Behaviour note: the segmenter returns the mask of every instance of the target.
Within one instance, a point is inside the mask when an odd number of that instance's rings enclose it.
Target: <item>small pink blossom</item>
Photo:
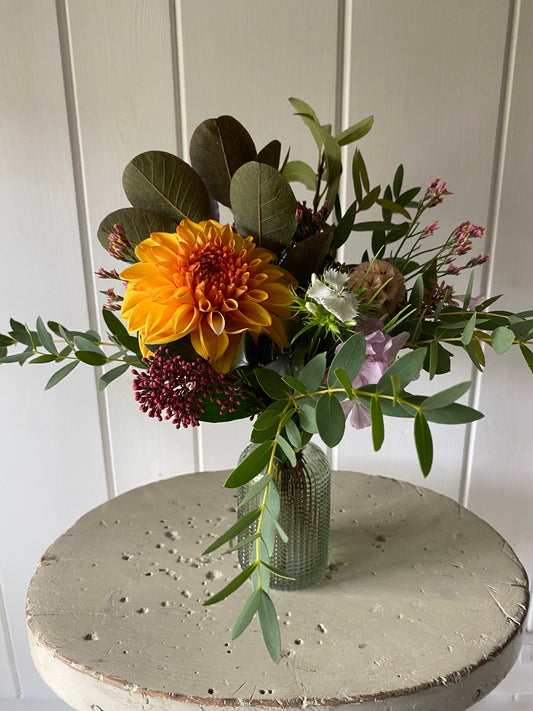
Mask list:
[[[106,279],[121,279],[116,269],[108,270],[104,268],[99,268],[95,273],[99,278]]]
[[[114,288],[112,288],[99,292],[106,296],[107,302],[103,308],[107,310],[114,311],[119,311],[121,308],[121,304],[123,300],[123,297],[115,293]]]
[[[427,206],[432,207],[443,202],[443,196],[454,194],[447,190],[447,186],[446,182],[440,180],[440,178],[436,178],[435,180],[427,184],[427,191],[424,200],[427,200]]]
[[[485,263],[490,257],[489,253],[484,255],[476,255],[478,256],[472,258],[467,262],[466,267],[473,267]]]
[[[365,335],[366,345],[366,355],[362,367],[352,383],[354,388],[358,388],[364,385],[377,383],[385,371],[394,361],[398,352],[405,344],[409,337],[408,333],[404,332],[392,337],[379,330],[375,330]],[[350,416],[350,424],[356,429],[361,429],[370,426],[371,422],[369,410],[356,400],[354,401],[346,400],[341,404],[346,417]]]
[[[433,236],[433,235],[437,229],[439,229],[438,225],[438,221],[434,221],[429,225],[424,228],[423,229],[421,235],[421,239],[425,239],[425,238]]]

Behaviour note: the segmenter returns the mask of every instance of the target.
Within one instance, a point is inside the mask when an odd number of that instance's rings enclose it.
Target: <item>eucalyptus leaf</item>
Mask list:
[[[254,372],[260,387],[268,396],[276,400],[287,400],[287,396],[292,390],[291,386],[284,381],[280,375],[270,368],[257,368]]]
[[[261,599],[261,589],[256,589],[248,598],[232,628],[231,635],[231,639],[233,640],[240,636],[249,625],[258,610]]]
[[[293,97],[288,99],[305,124],[309,129],[317,145],[319,152],[321,151],[322,145],[322,136],[319,130],[320,126],[320,123],[316,114],[309,104],[299,99]]]
[[[509,328],[505,326],[500,326],[493,331],[491,338],[491,344],[496,353],[501,354],[505,353],[513,344],[515,337],[514,332]]]
[[[73,360],[59,369],[50,377],[45,386],[45,391],[53,387],[57,384],[64,378],[79,364],[79,360]]]
[[[400,164],[397,169],[394,176],[393,183],[393,193],[396,198],[400,195],[403,179],[404,173],[404,169],[402,164]]]
[[[461,337],[461,342],[465,347],[471,342],[473,334],[475,329],[476,323],[477,313],[474,312],[470,318],[465,328]]]
[[[431,469],[433,458],[433,446],[431,433],[426,419],[421,411],[418,411],[414,420],[414,436],[420,467],[424,477],[428,475]]]
[[[396,360],[385,372],[377,384],[377,391],[384,394],[392,394],[393,390],[390,378],[391,375],[396,375],[399,379],[403,389],[416,377],[423,365],[427,350],[426,348],[418,348],[407,353]]]
[[[104,365],[108,360],[105,354],[93,351],[94,350],[79,350],[74,353],[76,358],[80,361],[92,366],[96,367]]]
[[[226,206],[230,206],[230,186],[233,175],[244,164],[255,159],[256,155],[256,149],[253,140],[248,132],[241,123],[231,116],[226,115],[216,118],[211,118],[204,121],[195,129],[190,142],[190,154],[191,164],[204,181],[210,195],[216,200]]]
[[[301,370],[298,374],[298,378],[311,392],[318,389],[326,372],[326,353],[322,352],[313,357]]]
[[[350,235],[353,229],[358,205],[356,200],[349,207],[335,228],[333,238],[331,244],[331,249],[337,249],[344,244]]]
[[[296,451],[300,450],[303,446],[302,437],[300,430],[292,418],[285,425],[285,430],[289,441]]]
[[[129,243],[134,247],[155,232],[175,233],[178,220],[169,218],[151,210],[141,207],[129,207],[116,210],[106,216],[99,226],[97,236],[100,243],[107,252],[109,248],[109,234],[114,231],[116,224],[120,225],[124,232]]]
[[[365,136],[372,128],[374,120],[374,116],[369,116],[346,129],[336,136],[336,140],[339,146],[349,145]]]
[[[125,363],[111,369],[102,375],[99,380],[99,390],[102,391],[112,382],[126,372],[130,368],[129,364]]]
[[[305,395],[306,395],[310,392],[304,383],[296,377],[288,375],[281,376],[282,378],[293,390]]]
[[[426,414],[427,410],[439,409],[454,402],[467,392],[471,384],[469,380],[452,386],[429,397],[420,404]]]
[[[38,356],[29,361],[29,364],[40,364],[53,362],[57,360],[58,356],[55,356],[51,354],[45,354]]]
[[[278,171],[281,153],[281,144],[279,140],[275,139],[271,141],[260,150],[255,158],[256,162],[265,163]],[[284,171],[285,165],[283,169]]]
[[[324,262],[331,248],[333,233],[329,230],[324,230],[307,238],[290,249],[281,261],[280,266],[288,270],[298,281],[302,287],[307,287],[313,273],[318,273],[322,270]]]
[[[293,467],[296,466],[296,457],[294,451],[292,447],[286,439],[279,433],[276,437],[276,441],[279,446]]]
[[[272,481],[272,474],[268,474],[261,477],[251,485],[245,495],[242,499],[238,504],[237,508],[241,508],[263,491]]]
[[[17,341],[11,337],[3,334],[0,334],[0,347],[9,346],[13,345],[17,343]]]
[[[269,165],[251,161],[238,169],[232,178],[230,190],[231,206],[235,219],[236,229],[240,234],[253,236],[258,245],[279,253],[283,247],[289,245],[297,226],[296,213],[297,202],[290,185],[280,173]]]
[[[371,398],[370,414],[371,416],[372,438],[374,451],[378,451],[381,447],[383,443],[385,434],[384,427],[383,415],[378,396]]]
[[[339,383],[344,389],[344,393],[346,397],[351,400],[354,398],[353,391],[352,382],[349,377],[348,374],[344,368],[335,368],[334,373],[335,377]]]
[[[46,327],[41,317],[38,317],[36,323],[36,327],[39,338],[42,345],[48,352],[53,355],[57,355],[58,352],[56,347],[51,336]]]
[[[299,417],[300,424],[303,430],[310,434],[314,434],[318,432],[318,429],[316,417],[316,402],[311,398],[306,398],[298,401]]]
[[[316,187],[317,178],[314,170],[306,163],[302,161],[297,160],[286,163],[282,171],[283,177],[289,182],[297,182],[302,183],[305,187],[311,191],[315,191]]]
[[[262,511],[262,507],[257,507],[257,508],[247,513],[240,518],[228,529],[205,549],[202,553],[202,555],[206,555],[216,550],[227,542],[250,526],[254,521],[258,519]]]
[[[101,348],[92,341],[84,336],[76,335],[74,338],[74,344],[77,349],[81,351],[90,351],[96,353],[100,355],[105,355]]]
[[[316,420],[319,434],[324,443],[330,447],[335,447],[341,440],[344,434],[345,426],[345,417],[341,406],[338,401],[332,394],[325,392],[318,400],[316,407]]]
[[[270,441],[258,445],[255,449],[251,451],[245,459],[235,468],[226,481],[224,485],[227,488],[236,488],[246,483],[262,472],[268,464],[270,460],[274,443]]]
[[[259,620],[264,642],[268,652],[275,665],[279,663],[281,658],[281,644],[280,635],[277,617],[275,609],[271,599],[264,590],[259,590],[260,598],[258,609]]]
[[[522,343],[520,343],[520,349],[523,356],[529,368],[532,372],[533,374],[533,352]]]
[[[203,606],[207,606],[218,603],[223,600],[231,594],[237,589],[250,577],[258,564],[254,562],[240,573],[221,590],[203,602]]]
[[[366,353],[366,342],[363,333],[356,333],[349,338],[342,346],[335,356],[329,368],[327,381],[330,388],[337,386],[337,379],[335,375],[335,369],[340,368],[345,370],[351,382],[353,381],[363,365]]]
[[[137,155],[126,167],[123,174],[123,185],[126,196],[133,206],[151,210],[179,223],[183,218],[196,222],[211,219],[211,207],[209,194],[203,181],[193,168],[176,156],[162,151],[150,151]]]

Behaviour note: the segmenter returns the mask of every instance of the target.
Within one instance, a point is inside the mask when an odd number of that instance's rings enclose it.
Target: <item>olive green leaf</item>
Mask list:
[[[203,606],[208,606],[222,601],[237,589],[250,577],[257,566],[255,562],[247,567],[232,580],[225,587],[208,599],[203,602]]]
[[[340,147],[341,146],[348,145],[364,137],[372,128],[374,120],[374,116],[368,116],[352,126],[346,129],[336,136],[336,140]]]
[[[336,397],[329,392],[325,392],[318,400],[316,407],[316,420],[320,437],[328,447],[335,447],[341,440],[343,436],[345,428],[345,418],[343,410]]]
[[[208,191],[201,178],[192,167],[176,156],[162,151],[149,151],[136,156],[126,167],[123,174],[123,185],[126,196],[133,206],[151,210],[179,223],[183,219],[189,219],[195,222],[209,219],[211,215],[211,205]]]
[[[190,147],[190,154],[191,164],[203,180],[211,196],[224,205],[230,206],[230,185],[234,173],[243,165],[256,157],[256,150],[253,140],[248,132],[241,123],[231,116],[224,115],[219,117],[205,120],[196,128],[191,138]]]
[[[512,345],[515,339],[515,335],[512,330],[505,326],[500,326],[493,331],[491,338],[491,344],[496,353],[501,354],[505,353]]]
[[[258,445],[232,472],[224,484],[225,488],[236,488],[246,483],[262,472],[264,468],[268,465],[275,442],[268,441]]]
[[[429,473],[432,465],[433,455],[433,446],[431,434],[427,421],[420,409],[415,416],[414,423],[414,438],[420,466],[422,472],[425,478]]]
[[[308,164],[302,161],[295,160],[288,162],[282,170],[282,174],[288,182],[298,182],[303,184],[308,189],[312,191],[316,190],[316,182],[317,180],[315,172]]]
[[[319,272],[329,251],[331,246],[332,234],[331,230],[325,230],[307,238],[288,251],[288,252],[279,265],[288,270],[298,281],[302,287],[307,287],[312,274]]]
[[[258,245],[279,253],[283,247],[290,243],[296,228],[296,199],[290,185],[280,173],[270,166],[256,161],[252,161],[239,168],[232,178],[230,190],[231,206],[234,214],[237,231],[244,236],[253,236]]]
[[[51,388],[61,381],[64,378],[79,364],[80,360],[74,360],[65,365],[54,373],[47,382],[45,386],[45,391]]]
[[[261,588],[259,591],[260,596],[258,608],[258,612],[259,620],[264,642],[268,652],[274,663],[278,664],[281,658],[281,644],[280,635],[277,617],[275,609],[271,599],[267,593]]]
[[[174,233],[179,220],[169,218],[151,210],[140,207],[129,207],[116,210],[111,213],[100,223],[97,235],[99,241],[106,251],[109,249],[109,235],[117,224],[121,226],[130,244],[135,246],[155,232],[161,232]]]
[[[281,151],[281,143],[276,139],[271,141],[260,150],[255,158],[257,162],[268,164],[276,170],[279,168],[279,164]]]
[[[233,640],[240,636],[248,626],[257,612],[261,599],[261,589],[256,589],[248,598],[232,628],[231,635],[231,639]]]

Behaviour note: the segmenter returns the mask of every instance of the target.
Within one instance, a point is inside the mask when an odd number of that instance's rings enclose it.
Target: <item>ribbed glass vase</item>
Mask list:
[[[270,587],[287,590],[300,589],[311,585],[321,578],[327,566],[329,541],[331,474],[329,463],[323,451],[310,441],[296,456],[297,463],[294,467],[288,462],[277,462],[273,474],[280,498],[279,523],[289,539],[285,542],[276,534],[273,554],[270,560],[271,565],[293,579],[288,579],[272,574],[270,578]],[[252,543],[239,549],[239,560],[243,569],[253,562]],[[237,509],[239,517],[261,505],[262,493]],[[251,486],[261,475],[238,490],[238,502],[242,501]],[[239,541],[255,533],[255,523],[240,534]],[[257,445],[252,444],[245,449],[241,456],[240,461]]]

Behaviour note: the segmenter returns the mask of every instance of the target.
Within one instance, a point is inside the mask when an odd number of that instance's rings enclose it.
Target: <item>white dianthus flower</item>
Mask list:
[[[348,322],[356,318],[358,311],[358,301],[357,296],[346,287],[347,276],[333,269],[327,269],[323,274],[322,281],[315,273],[311,277],[311,283],[307,291],[306,296],[320,304],[337,318],[344,323]]]

